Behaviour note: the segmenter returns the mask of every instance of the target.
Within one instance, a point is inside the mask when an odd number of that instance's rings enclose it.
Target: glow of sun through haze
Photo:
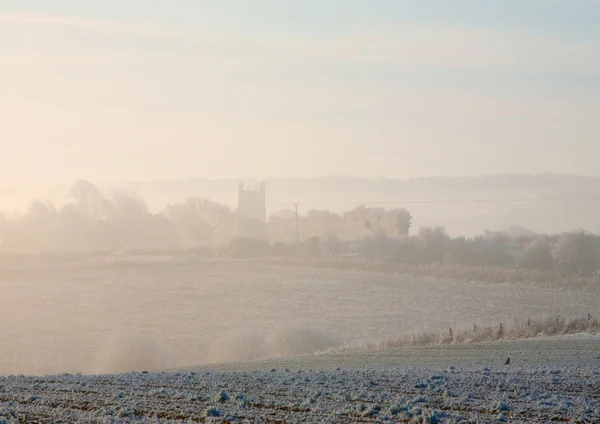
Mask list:
[[[484,173],[549,171],[597,175],[600,145],[600,2],[593,0],[460,0],[454,1],[410,0],[252,0],[114,0],[94,1],[0,0],[0,114],[2,118],[0,176],[5,182],[69,182],[77,178],[104,181],[190,177],[293,176],[348,175],[403,178],[433,175],[475,175]]]

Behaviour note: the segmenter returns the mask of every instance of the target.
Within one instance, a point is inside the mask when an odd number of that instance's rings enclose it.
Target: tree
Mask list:
[[[384,231],[380,231],[372,237],[364,240],[363,245],[363,253],[371,259],[382,259],[390,255],[390,247],[391,243],[390,239]]]
[[[338,232],[342,227],[344,223],[343,219],[339,214],[329,211],[315,210],[311,210],[305,216],[301,218],[301,226],[303,235],[310,237],[318,237],[323,238],[328,234],[334,232]],[[291,224],[295,225],[295,221],[290,221]]]
[[[371,235],[373,230],[373,223],[371,219],[371,212],[368,207],[361,205],[343,214],[345,238],[351,240],[363,239]]]
[[[107,201],[103,192],[90,182],[83,180],[79,180],[74,183],[69,192],[67,198],[73,201],[75,209],[81,216],[91,220],[101,219],[106,217]]]
[[[391,236],[408,236],[412,222],[412,215],[405,209],[393,209],[388,213],[391,218],[393,225],[389,234]]]
[[[361,239],[384,232],[388,237],[400,237],[409,235],[412,218],[411,214],[405,209],[394,209],[388,210],[378,207],[368,207],[361,205],[343,214],[343,218],[345,223],[346,231],[355,239]]]
[[[415,235],[410,237],[406,237],[388,240],[390,258],[399,261],[410,263],[418,263],[420,260],[420,255],[422,246],[421,241]]]
[[[142,244],[145,246],[169,250],[179,250],[182,242],[180,233],[174,223],[161,214],[149,214],[144,220],[144,232],[141,239]]]
[[[136,193],[121,191],[115,191],[107,198],[106,205],[106,219],[101,224],[104,229],[100,236],[101,246],[112,250],[135,249],[146,249],[152,247],[148,237],[155,232],[151,227],[155,222],[148,219],[150,215],[148,207],[144,199]]]
[[[475,244],[472,239],[467,239],[464,237],[458,237],[449,241],[448,246],[448,257],[451,262],[461,265],[477,265],[477,258]]]
[[[555,257],[558,269],[563,274],[581,273],[582,274],[593,274],[598,271],[599,263],[599,256],[598,247],[594,237],[587,233],[580,231],[578,232],[563,234],[558,237],[555,248]]]
[[[185,202],[172,205],[168,205],[163,214],[175,223],[188,245],[210,245],[214,246],[226,244],[234,235],[239,224],[236,219],[236,215],[226,206],[205,198],[193,197],[189,197]]]
[[[522,256],[519,261],[519,266],[523,268],[544,270],[549,271],[554,269],[554,258],[552,255],[552,250],[550,244],[547,239],[543,237],[540,237],[536,239],[526,247]]]
[[[421,260],[426,263],[435,262],[440,262],[444,260],[449,239],[446,230],[443,226],[437,226],[435,227],[423,227],[419,229],[418,236],[420,243]]]
[[[142,220],[149,215],[149,209],[147,204],[143,197],[136,193],[121,191],[114,191],[106,203],[106,215],[108,220],[131,221],[137,221]]]
[[[486,235],[482,236],[476,236],[473,240],[473,253],[474,255],[473,264],[477,265],[494,266],[514,266],[515,261],[514,257],[510,254],[508,244],[509,238],[504,236],[504,233],[494,233],[486,232]]]

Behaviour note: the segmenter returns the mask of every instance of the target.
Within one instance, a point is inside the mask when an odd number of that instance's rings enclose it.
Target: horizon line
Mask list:
[[[563,172],[544,171],[542,172],[503,172],[473,175],[447,175],[441,174],[425,176],[407,177],[396,177],[349,175],[344,174],[336,175],[301,176],[280,176],[258,177],[251,176],[241,177],[227,176],[229,177],[196,177],[192,176],[188,177],[134,179],[113,180],[109,181],[100,179],[78,178],[74,178],[68,183],[64,181],[44,184],[41,182],[30,182],[22,185],[16,184],[0,184],[0,189],[29,188],[42,187],[46,188],[51,187],[60,187],[73,184],[74,182],[82,180],[87,181],[93,184],[104,185],[115,185],[161,183],[173,183],[189,181],[231,181],[235,182],[244,181],[265,181],[306,180],[339,179],[373,181],[381,181],[408,182],[418,180],[446,179],[451,180],[472,180],[499,177],[540,177],[544,176],[586,178],[587,179],[600,179],[600,175],[582,174]]]

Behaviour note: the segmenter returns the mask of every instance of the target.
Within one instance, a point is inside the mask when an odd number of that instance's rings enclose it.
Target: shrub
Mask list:
[[[474,239],[466,239],[462,237],[451,239],[448,245],[448,258],[450,262],[461,265],[493,266],[506,267],[514,265],[514,259],[509,252],[503,241],[481,237],[477,237]]]
[[[475,249],[475,253],[474,264],[484,266],[488,266],[509,267],[514,266],[515,261],[509,252],[505,241],[497,236],[493,238],[477,237],[474,239]]]
[[[298,244],[289,244],[278,242],[272,245],[270,249],[270,253],[272,257],[295,257],[300,255],[301,246]]]
[[[382,259],[390,255],[390,248],[391,242],[390,238],[386,234],[382,232],[378,232],[373,236],[369,238],[364,239],[362,243],[362,255],[363,255],[370,259]]]
[[[443,226],[439,226],[435,227],[421,227],[418,233],[418,238],[420,242],[420,257],[421,261],[427,263],[436,262],[440,262],[444,260],[449,239],[446,230]]]
[[[519,261],[519,266],[523,268],[543,270],[549,271],[554,269],[554,257],[552,256],[551,247],[546,238],[540,237],[532,242],[526,247],[522,256]]]
[[[595,239],[593,236],[580,230],[579,232],[563,234],[558,237],[555,248],[555,257],[558,269],[563,275],[578,273],[588,275],[594,274],[598,270],[599,264],[599,254]]]
[[[229,257],[236,258],[254,258],[267,257],[269,250],[269,244],[264,240],[240,237],[231,240],[231,241],[227,247],[226,252]]]
[[[448,257],[449,261],[457,264],[464,265],[476,265],[476,260],[475,247],[473,241],[465,239],[465,237],[458,237],[450,240],[448,247]]]
[[[318,257],[320,256],[321,252],[320,242],[320,238],[317,236],[313,237],[311,237],[308,241],[307,245],[308,255],[313,258]]]

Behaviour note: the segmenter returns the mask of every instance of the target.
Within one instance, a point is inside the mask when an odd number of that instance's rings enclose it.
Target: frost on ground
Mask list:
[[[456,337],[476,325],[478,340],[487,339],[483,328],[527,322],[528,318],[597,316],[600,311],[600,298],[582,290],[541,287],[534,284],[494,284],[358,272],[293,268],[223,261],[193,263],[149,263],[34,269],[0,270],[0,339],[11,341],[3,344],[0,359],[0,374],[116,373],[131,371],[303,354],[341,345],[352,346],[400,340],[408,334],[447,334],[451,327]]]
[[[430,369],[361,369],[295,370],[281,368],[246,372],[226,372],[134,373],[117,375],[89,376],[68,375],[41,377],[9,376],[0,379],[0,422],[87,422],[94,423],[162,422],[373,422],[377,421],[406,422],[548,422],[553,421],[600,422],[600,388],[597,383],[600,373],[598,367],[571,367],[557,368],[540,366],[528,368]]]

